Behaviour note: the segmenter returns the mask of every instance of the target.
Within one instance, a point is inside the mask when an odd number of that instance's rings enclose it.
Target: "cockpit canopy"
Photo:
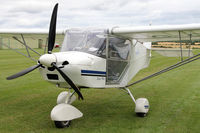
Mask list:
[[[65,35],[64,41],[62,45],[61,52],[68,51],[74,51],[85,52],[97,56],[105,58],[106,56],[106,43],[107,35],[106,37],[107,31],[108,30],[102,29],[89,29],[85,30],[81,29],[72,29],[67,31]],[[117,52],[114,53],[117,53],[120,58],[125,59],[127,58],[128,53],[129,49],[129,45],[125,44],[126,40],[120,38],[114,37],[109,37],[109,49],[110,49]]]
[[[61,52],[66,51],[77,51],[89,53],[98,56],[100,56],[103,50],[106,45],[106,40],[105,33],[106,35],[106,30],[99,29],[97,30],[89,30],[71,29],[73,30],[68,30],[65,35],[64,41],[61,50]]]

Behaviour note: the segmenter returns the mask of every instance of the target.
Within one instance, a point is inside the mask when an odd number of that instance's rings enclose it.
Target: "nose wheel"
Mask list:
[[[70,126],[71,122],[72,121],[54,121],[55,126],[58,128],[66,128]]]
[[[69,92],[65,91],[62,92],[58,95],[57,100],[57,105],[52,109],[51,114],[51,118],[57,128],[66,128],[70,126],[72,120],[79,118],[80,118],[84,115],[79,110],[70,104],[74,101],[75,101],[76,97],[73,94],[76,92],[70,93],[70,89]]]

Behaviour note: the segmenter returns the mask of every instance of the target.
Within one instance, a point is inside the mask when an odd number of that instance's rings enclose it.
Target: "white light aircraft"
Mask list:
[[[151,55],[151,42],[160,41],[170,41],[182,39],[183,40],[199,39],[200,37],[200,24],[185,25],[163,26],[128,27],[116,27],[105,29],[69,29],[62,32],[57,32],[57,34],[65,34],[64,40],[60,52],[52,53],[53,48],[54,48],[56,32],[56,24],[58,4],[56,4],[53,11],[48,36],[48,54],[41,55],[36,65],[22,71],[7,78],[9,80],[17,78],[26,74],[38,68],[44,80],[45,80],[63,88],[69,88],[69,91],[65,91],[60,93],[57,98],[57,105],[51,110],[51,118],[55,123],[56,127],[61,128],[69,126],[71,120],[79,118],[83,116],[81,112],[71,104],[76,98],[74,94],[77,93],[82,100],[83,98],[79,88],[119,88],[125,90],[130,96],[135,104],[135,112],[140,116],[146,116],[149,110],[150,105],[146,98],[138,98],[136,101],[128,88],[128,84],[135,75],[143,68],[148,67]],[[38,31],[34,32],[24,31],[16,31],[0,30],[0,36],[3,36],[7,34],[15,35],[19,34],[28,35],[36,35],[47,34],[46,32]],[[171,70],[174,67],[172,66],[163,71]],[[72,88],[75,92],[71,92]],[[179,66],[182,63],[178,63]]]

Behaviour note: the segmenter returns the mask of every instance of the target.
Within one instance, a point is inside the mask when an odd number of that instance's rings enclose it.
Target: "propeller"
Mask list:
[[[9,80],[17,78],[26,74],[44,65],[45,66],[49,67],[50,66],[54,67],[61,75],[65,80],[74,90],[83,101],[83,97],[80,91],[80,90],[66,74],[57,66],[55,62],[56,62],[56,57],[53,56],[53,54],[51,54],[54,47],[56,34],[56,24],[57,18],[58,2],[54,7],[53,12],[51,18],[51,20],[49,29],[48,46],[48,54],[42,55],[39,60],[37,65],[35,65],[24,70],[18,73],[11,76],[7,77],[7,80]]]
[[[36,69],[41,66],[43,65],[39,64],[36,64],[38,65],[35,65],[24,70],[11,76],[7,77],[7,80],[11,80],[17,78],[26,74]]]
[[[49,29],[48,44],[48,54],[51,54],[54,47],[56,34],[56,27],[57,15],[58,3],[57,3],[54,8],[53,11],[51,18],[50,26]]]
[[[59,67],[57,67],[55,63],[52,63],[52,65],[62,76],[65,80],[74,90],[79,96],[83,101],[83,97],[80,91],[78,90],[80,90],[73,82]]]

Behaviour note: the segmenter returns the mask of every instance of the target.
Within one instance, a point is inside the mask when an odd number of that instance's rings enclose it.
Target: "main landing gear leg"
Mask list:
[[[128,95],[130,95],[130,96],[135,104],[135,110],[136,114],[140,117],[145,117],[147,114],[149,110],[150,105],[149,107],[149,101],[145,98],[138,98],[136,101],[132,94],[130,90],[127,88],[122,88],[127,91]]]

